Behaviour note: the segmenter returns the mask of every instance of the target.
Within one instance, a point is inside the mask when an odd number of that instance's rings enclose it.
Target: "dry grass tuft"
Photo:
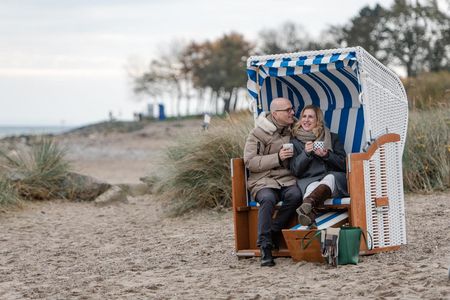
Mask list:
[[[43,139],[38,143],[34,144],[29,151],[18,150],[7,153],[4,151],[0,151],[0,171],[21,197],[26,199],[41,200],[61,197],[61,184],[68,174],[70,167],[64,157],[65,151],[59,148],[56,143],[49,139]]]
[[[249,112],[230,115],[223,119],[214,118],[208,130],[193,132],[188,135],[178,137],[172,146],[168,148],[167,156],[161,168],[167,171],[160,179],[155,191],[159,198],[171,200],[171,214],[176,215],[195,209],[229,207],[231,203],[231,191],[230,162],[231,158],[242,157],[246,137],[253,126],[253,119]]]

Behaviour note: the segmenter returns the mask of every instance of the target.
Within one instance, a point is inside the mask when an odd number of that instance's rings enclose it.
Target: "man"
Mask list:
[[[283,149],[283,143],[289,143],[291,132],[291,128],[294,121],[294,110],[290,101],[284,98],[276,98],[271,102],[270,109],[271,113],[267,115],[263,113],[256,119],[256,126],[250,133],[246,141],[244,152],[244,162],[250,173],[248,180],[248,187],[256,201],[260,204],[258,216],[258,234],[257,245],[261,251],[261,266],[275,266],[271,250],[278,247],[276,239],[281,238],[281,230],[287,226],[289,221],[296,213],[295,209],[301,205],[301,193],[296,183],[296,179],[288,169],[289,160],[293,155],[292,148]],[[272,216],[276,205],[279,201],[283,201],[283,205],[279,208],[276,218],[272,220]]]

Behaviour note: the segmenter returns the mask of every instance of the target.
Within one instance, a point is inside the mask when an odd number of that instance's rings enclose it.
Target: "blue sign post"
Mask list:
[[[158,105],[159,109],[159,120],[165,120],[166,118],[164,106],[164,104],[160,104]]]

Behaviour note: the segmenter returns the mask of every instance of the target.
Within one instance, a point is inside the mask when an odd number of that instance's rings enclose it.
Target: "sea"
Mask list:
[[[56,134],[64,133],[76,127],[64,126],[4,126],[0,125],[0,139],[6,137],[12,136],[31,135]]]

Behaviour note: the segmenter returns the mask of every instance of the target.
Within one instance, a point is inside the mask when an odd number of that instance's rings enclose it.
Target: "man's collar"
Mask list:
[[[281,125],[277,123],[271,114],[266,112],[262,112],[258,117],[255,122],[255,126],[260,128],[264,131],[272,135],[276,132],[278,132],[281,134],[285,134],[287,129],[288,131],[291,127],[290,125],[284,126]]]
[[[278,123],[276,119],[271,115],[268,116],[268,117],[272,123],[273,123],[276,128],[276,132],[277,132],[281,135],[289,134],[291,126],[292,125],[284,125],[284,126]]]
[[[269,117],[270,119],[276,127],[278,132],[281,133],[285,132],[283,131],[290,127],[290,125],[284,125],[284,126],[279,124],[275,118],[271,115]]]

